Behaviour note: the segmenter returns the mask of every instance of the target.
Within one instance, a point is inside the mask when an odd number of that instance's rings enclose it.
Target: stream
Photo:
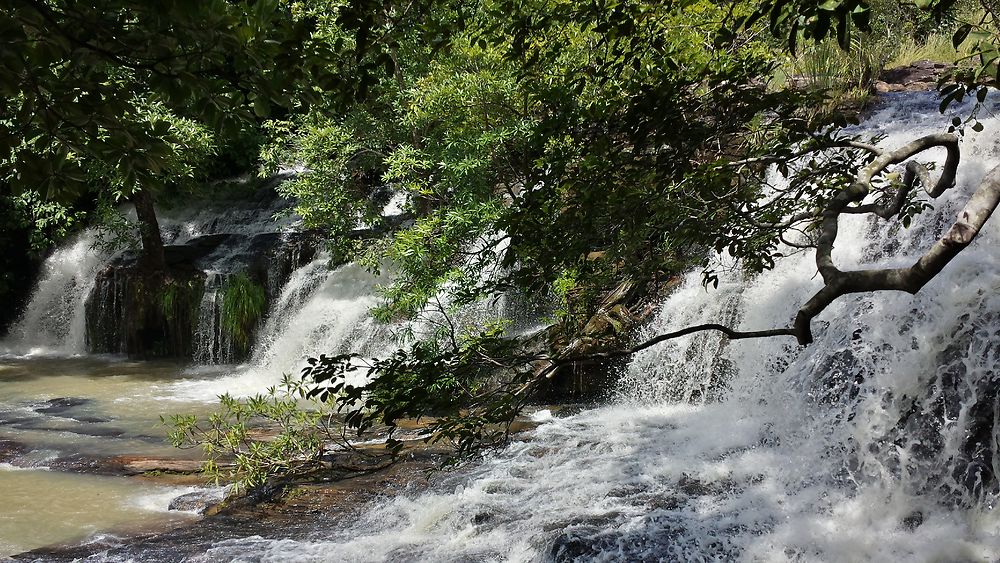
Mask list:
[[[718,335],[701,334],[670,341],[636,355],[607,403],[566,417],[543,410],[533,415],[539,426],[502,451],[434,477],[430,487],[364,503],[350,519],[319,519],[294,533],[256,529],[187,550],[149,552],[125,540],[90,554],[93,561],[790,561],[858,561],[983,562],[1000,560],[1000,512],[996,512],[1000,467],[1000,255],[1000,223],[994,217],[973,244],[917,295],[887,293],[840,298],[814,322],[815,344],[802,349],[789,339],[724,342]],[[185,455],[164,450],[158,415],[209,408],[218,393],[257,391],[299,368],[305,354],[350,351],[373,354],[395,346],[392,335],[365,317],[377,280],[352,264],[329,270],[315,257],[294,269],[274,301],[251,357],[242,365],[185,366],[88,356],[76,331],[88,277],[98,266],[77,254],[77,267],[50,265],[0,364],[0,438],[24,446],[0,472],[0,485],[8,501],[0,525],[0,548],[8,554],[51,543],[73,543],[139,528],[165,528],[195,516],[164,510],[170,499],[186,490],[60,470],[60,458],[128,454]],[[772,270],[750,278],[730,268],[717,290],[706,291],[695,271],[663,303],[646,336],[705,322],[725,322],[749,330],[785,326],[800,304],[820,287],[812,254],[792,253]],[[963,139],[958,184],[904,230],[896,223],[857,217],[843,218],[834,258],[842,265],[908,264],[935,240],[1000,154],[1000,126],[992,100],[979,116],[986,128]],[[883,146],[894,147],[948,126],[932,93],[887,95],[859,130],[886,135]],[[50,262],[70,253],[87,235],[56,252]],[[45,291],[46,283],[69,289]]]

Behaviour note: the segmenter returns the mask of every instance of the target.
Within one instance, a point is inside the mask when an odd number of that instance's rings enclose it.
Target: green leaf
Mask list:
[[[850,51],[850,39],[849,20],[842,14],[838,15],[837,30],[837,37],[839,46],[845,51]]]
[[[954,34],[952,40],[952,44],[956,50],[965,40],[969,35],[972,30],[972,24],[964,24],[958,28]]]

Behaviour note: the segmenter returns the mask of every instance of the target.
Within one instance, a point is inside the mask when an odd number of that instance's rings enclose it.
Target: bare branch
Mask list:
[[[519,395],[534,387],[538,381],[553,377],[560,368],[570,365],[593,363],[623,357],[627,357],[665,341],[704,331],[716,331],[721,332],[731,340],[765,338],[777,336],[796,336],[795,328],[786,328],[755,331],[738,331],[724,325],[713,323],[692,326],[668,333],[662,334],[628,348],[598,352],[582,355],[562,357],[535,357],[531,360],[546,362],[544,368],[536,372],[533,379],[514,394]]]
[[[915,181],[919,180],[929,194],[932,190],[928,172],[925,166],[915,161],[910,161],[905,168],[901,186],[897,191],[892,203],[889,207],[876,204],[870,204],[845,207],[841,213],[860,214],[870,213],[887,220],[897,215],[903,207]]]
[[[818,270],[828,286],[841,272],[835,265],[832,258],[833,247],[838,233],[838,222],[840,214],[851,204],[863,200],[870,190],[872,178],[883,171],[890,165],[901,162],[925,150],[939,146],[947,147],[948,153],[946,162],[936,186],[927,192],[932,197],[936,197],[955,184],[955,177],[959,160],[958,138],[951,134],[937,134],[923,137],[893,151],[883,153],[871,163],[860,170],[854,183],[837,193],[824,211],[816,258]]]
[[[837,233],[837,220],[849,202],[862,199],[870,186],[871,178],[890,164],[899,162],[931,147],[944,146],[949,151],[941,177],[934,187],[928,189],[929,196],[936,197],[955,184],[959,153],[957,136],[944,134],[924,137],[894,151],[886,153],[858,173],[857,181],[837,195],[824,213],[823,225],[816,261],[825,284],[799,311],[794,322],[795,333],[799,343],[804,345],[812,342],[810,321],[837,298],[850,293],[881,291],[904,291],[914,294],[935,276],[974,239],[1000,202],[1000,165],[989,172],[958,215],[957,220],[941,238],[910,267],[893,269],[871,269],[845,272],[838,269],[832,261],[832,252]],[[911,185],[916,177],[929,185],[927,170],[908,166],[907,182]]]
[[[915,182],[919,181],[931,197],[937,197],[954,185],[960,156],[957,137],[949,134],[925,136],[893,151],[883,151],[875,147],[858,146],[879,155],[874,161],[857,172],[856,181],[836,194],[821,215],[823,219],[815,259],[825,285],[803,305],[796,314],[792,327],[755,331],[738,331],[717,323],[702,324],[659,335],[629,348],[576,356],[551,358],[537,357],[532,361],[542,360],[548,362],[517,394],[532,388],[540,379],[552,377],[559,368],[569,364],[588,363],[629,356],[664,341],[703,331],[719,331],[732,340],[788,336],[794,336],[800,345],[812,344],[811,320],[838,298],[847,294],[880,291],[904,291],[914,294],[933,278],[956,256],[971,243],[1000,203],[1000,165],[988,173],[959,214],[957,220],[939,240],[910,267],[851,271],[842,271],[833,263],[832,253],[838,230],[839,216],[843,213],[871,213],[887,219],[898,214]],[[941,177],[932,187],[926,167],[913,161],[907,164],[902,182],[890,206],[866,205],[849,205],[863,199],[870,192],[872,179],[892,164],[899,163],[933,147],[944,147],[948,151]],[[799,214],[785,221],[790,224],[808,218],[810,214]]]

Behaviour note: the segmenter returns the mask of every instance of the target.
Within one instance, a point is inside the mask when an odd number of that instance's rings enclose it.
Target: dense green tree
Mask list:
[[[483,5],[485,12],[468,29],[470,45],[500,47],[516,73],[527,130],[516,138],[523,166],[494,177],[494,187],[473,201],[495,201],[496,214],[473,229],[489,243],[473,245],[467,236],[464,249],[483,260],[455,256],[423,241],[437,241],[449,231],[420,221],[395,237],[426,268],[435,258],[485,283],[466,297],[516,286],[536,294],[573,285],[676,272],[715,249],[739,258],[750,272],[770,268],[785,250],[780,245],[814,250],[825,287],[804,305],[792,325],[743,333],[717,323],[692,327],[629,347],[577,356],[519,355],[497,331],[464,333],[446,325],[438,342],[425,341],[359,369],[357,356],[319,357],[307,375],[326,383],[313,393],[347,406],[365,398],[368,409],[348,418],[361,430],[377,422],[392,424],[400,416],[440,415],[428,431],[430,439],[454,438],[461,449],[502,440],[508,420],[530,396],[530,391],[562,365],[626,356],[663,340],[702,330],[720,330],[731,338],[794,336],[801,345],[812,341],[810,320],[832,301],[848,293],[888,290],[916,292],[971,241],[1000,200],[1000,177],[991,172],[974,195],[961,219],[911,268],[841,271],[830,258],[841,214],[868,213],[905,224],[925,206],[917,187],[933,199],[951,187],[958,160],[955,135],[927,137],[895,151],[883,151],[870,141],[840,134],[836,115],[820,119],[803,107],[821,101],[805,93],[771,88],[776,53],[753,32],[762,15],[787,12],[811,26],[805,36],[813,41],[848,25],[865,26],[867,8],[861,4],[812,7],[786,3],[778,8],[688,2],[660,7],[632,1],[609,4],[497,2]],[[899,179],[884,175],[888,168],[935,146],[949,147],[949,158],[937,183],[920,165],[909,165]],[[434,166],[447,161],[412,159],[410,178],[423,187],[428,180],[416,172],[434,170],[433,183],[447,176]],[[501,267],[485,278],[475,276],[495,253],[486,250],[505,240]],[[776,191],[764,181],[770,164],[790,178],[789,187]],[[346,374],[366,368],[373,379],[361,389],[346,385]],[[419,310],[413,289],[397,285],[387,297],[411,299],[410,310]],[[470,206],[444,198],[444,209],[455,217]],[[451,107],[434,121],[454,128],[447,116],[462,115],[461,107]],[[433,288],[449,287],[454,276],[437,276]],[[427,389],[447,389],[448,401]],[[772,30],[785,33],[780,16]]]
[[[988,181],[970,210],[974,218],[955,227],[945,248],[933,248],[916,270],[841,272],[828,260],[840,214],[864,212],[905,221],[922,207],[916,186],[939,196],[949,182],[931,186],[925,170],[911,167],[899,182],[878,180],[887,167],[933,146],[953,147],[952,136],[922,140],[910,150],[889,153],[838,132],[839,118],[807,111],[823,94],[783,89],[771,81],[782,58],[770,34],[777,34],[793,52],[798,42],[834,37],[847,48],[852,31],[867,29],[871,10],[863,0],[766,0],[762,2],[491,0],[469,4],[440,0],[417,2],[326,0],[166,1],[0,0],[0,181],[38,217],[77,217],[61,203],[84,194],[105,204],[128,200],[135,203],[147,267],[162,270],[163,256],[154,207],[155,197],[197,176],[215,153],[259,130],[268,137],[262,154],[266,167],[297,166],[297,177],[282,186],[309,227],[324,230],[343,257],[362,261],[374,269],[391,260],[397,273],[377,314],[386,321],[423,314],[443,291],[451,308],[514,290],[542,300],[563,299],[556,310],[585,320],[607,289],[623,280],[656,281],[703,261],[708,251],[728,251],[753,272],[773,266],[784,244],[817,249],[819,270],[827,284],[790,327],[743,334],[715,324],[690,330],[721,329],[733,338],[784,335],[810,341],[809,321],[824,305],[848,292],[893,289],[915,291],[969,242],[996,205],[997,189]],[[584,357],[520,354],[504,335],[504,318],[476,328],[440,321],[438,334],[367,366],[373,379],[364,389],[346,386],[344,376],[358,369],[358,357],[319,358],[306,374],[322,384],[311,393],[345,407],[363,399],[368,407],[347,419],[358,429],[433,412],[432,437],[455,439],[462,448],[502,441],[510,419],[542,379],[564,364],[633,353],[638,347],[596,352]],[[996,74],[996,13],[985,3],[979,22],[959,22],[954,42],[974,41],[978,61],[945,90],[944,103],[982,90],[980,80]],[[769,164],[791,177],[790,187],[763,202]],[[392,194],[404,198],[402,217],[384,221],[381,210]],[[939,18],[952,17],[952,0],[924,5]],[[363,224],[387,236],[357,238]]]
[[[346,72],[365,68],[354,51],[355,42],[337,44],[315,37],[318,15],[297,11],[296,5],[272,0],[229,2],[223,0],[150,2],[127,0],[77,1],[5,0],[0,6],[0,174],[14,192],[34,191],[47,199],[68,201],[88,191],[112,189],[111,199],[131,200],[137,207],[147,263],[155,270],[163,266],[153,204],[157,193],[183,177],[191,167],[200,164],[206,148],[205,135],[188,136],[193,123],[218,144],[238,136],[245,123],[315,101],[323,94],[349,100],[367,84]],[[94,185],[95,174],[105,181]],[[383,62],[375,56],[371,64]]]

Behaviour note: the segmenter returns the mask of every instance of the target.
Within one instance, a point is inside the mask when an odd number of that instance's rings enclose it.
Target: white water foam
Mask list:
[[[86,328],[85,301],[94,285],[97,272],[106,262],[109,256],[93,248],[97,232],[87,229],[56,250],[45,262],[37,285],[19,321],[12,327],[8,336],[0,345],[0,352],[17,356],[78,355],[86,353]]]
[[[178,383],[171,392],[172,397],[188,400],[213,400],[222,393],[241,396],[259,393],[278,383],[284,374],[297,376],[305,366],[308,358],[323,354],[355,353],[372,357],[384,352],[392,339],[390,329],[377,323],[367,313],[379,300],[375,289],[381,279],[356,264],[347,264],[333,270],[328,267],[329,257],[322,254],[314,260],[294,272],[271,309],[254,347],[255,353],[247,365],[237,367],[231,376],[210,380],[194,379]]]

